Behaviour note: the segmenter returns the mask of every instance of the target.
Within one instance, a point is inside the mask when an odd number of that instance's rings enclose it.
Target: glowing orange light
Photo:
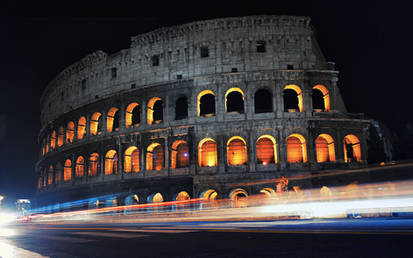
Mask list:
[[[135,146],[130,146],[125,150],[124,157],[124,172],[128,173],[133,171],[134,172],[139,172],[140,168],[139,159],[139,149]]]
[[[213,139],[209,138],[203,138],[198,145],[198,152],[199,166],[202,167],[210,167],[217,166],[217,147],[216,143]]]
[[[96,112],[92,115],[90,125],[90,133],[91,135],[95,135],[100,134],[99,127],[100,120],[101,116],[101,113],[97,112]]]
[[[262,135],[257,141],[256,147],[257,149],[257,163],[265,165],[275,163],[277,162],[276,153],[276,144],[275,140],[272,136],[268,135]]]
[[[59,126],[58,133],[58,137],[57,144],[59,147],[63,145],[64,132],[64,128],[61,126],[60,128]]]
[[[135,119],[133,115],[135,107],[136,108],[138,108],[139,104],[135,102],[130,104],[129,104],[126,109],[125,122],[127,128],[131,127],[136,124],[134,123],[133,123]],[[139,115],[138,113],[137,115]]]
[[[75,176],[79,178],[84,176],[84,163],[85,161],[83,157],[81,156],[79,156],[76,161],[75,172]]]
[[[86,131],[86,118],[83,116],[79,119],[78,124],[77,137],[79,140],[83,139],[84,135],[85,137]]]
[[[344,154],[345,162],[350,162],[354,161],[361,162],[361,148],[359,139],[354,135],[350,134],[352,135],[349,135],[345,136],[344,141],[344,145],[343,143],[344,149]],[[352,151],[352,153],[348,153],[351,151]]]
[[[327,88],[325,86],[321,85],[317,85],[312,88],[315,89],[316,89],[322,92],[323,96],[324,104],[324,111],[326,112],[330,111],[330,101],[329,92]]]
[[[88,175],[91,176],[96,176],[97,174],[98,166],[98,162],[99,154],[97,153],[92,153],[89,158]]]
[[[152,144],[148,146],[147,150],[146,161],[146,169],[149,170],[162,170],[164,166],[164,154],[162,146],[158,143],[152,143]]]
[[[150,99],[147,105],[147,123],[149,124],[153,124],[154,120],[154,107],[156,102],[158,101],[162,101],[162,99],[158,97],[154,97]]]
[[[307,162],[306,142],[304,137],[302,135],[298,134],[293,134],[288,137],[286,141],[287,143],[287,162],[292,163],[296,163]]]
[[[188,144],[183,140],[177,140],[172,144],[171,163],[171,168],[179,168],[186,167],[189,165],[188,148]]]
[[[64,181],[68,181],[71,180],[72,172],[72,164],[71,160],[67,159],[65,162],[64,167]]]
[[[50,143],[51,149],[55,149],[56,145],[56,131],[52,131],[51,139]]]
[[[70,143],[73,142],[74,136],[74,128],[75,126],[73,121],[71,121],[67,124],[66,133],[66,143]]]
[[[316,142],[316,147],[317,161],[318,163],[329,162],[335,162],[335,152],[334,141],[332,137],[330,135],[326,134],[322,134],[317,137]]]
[[[238,136],[234,136],[228,141],[227,146],[227,159],[228,165],[234,166],[237,165],[242,165],[246,163],[247,161],[247,150],[245,140]]]
[[[293,90],[297,93],[298,103],[299,112],[303,112],[303,100],[302,91],[300,87],[296,85],[288,85],[284,87],[284,90],[288,89]]]
[[[116,174],[118,166],[117,167],[118,158],[117,154],[115,150],[110,150],[106,153],[105,160],[105,175]]]
[[[115,129],[116,131],[116,128],[112,128],[114,127],[114,124],[115,116],[119,114],[116,113],[118,112],[118,108],[112,107],[108,112],[107,116],[106,120],[107,119],[106,123],[107,125],[107,132],[111,132]]]

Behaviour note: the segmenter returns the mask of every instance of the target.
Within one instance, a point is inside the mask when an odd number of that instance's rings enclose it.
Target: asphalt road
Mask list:
[[[256,221],[252,222],[224,222],[149,224],[108,224],[104,225],[88,224],[30,224],[11,226],[6,229],[0,229],[0,256],[5,257],[157,257],[404,257],[412,257],[413,235],[413,219],[326,219],[324,220],[292,220],[265,222]]]

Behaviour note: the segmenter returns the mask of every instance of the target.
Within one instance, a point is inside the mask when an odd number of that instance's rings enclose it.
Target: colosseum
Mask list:
[[[94,198],[106,206],[134,203],[146,203],[197,198],[213,199],[230,198],[234,199],[261,193],[270,194],[285,190],[276,179],[324,173],[337,169],[362,167],[366,164],[369,121],[356,114],[348,114],[337,86],[338,74],[332,62],[327,62],[320,49],[309,17],[264,15],[199,21],[177,26],[163,28],[132,37],[130,47],[110,55],[98,50],[66,68],[49,83],[41,98],[41,128],[38,139],[41,146],[40,157],[36,167],[38,175],[37,206],[58,205],[67,202]],[[312,180],[297,180],[286,187],[312,187]]]

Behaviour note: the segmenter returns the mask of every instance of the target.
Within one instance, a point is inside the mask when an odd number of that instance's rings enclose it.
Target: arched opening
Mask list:
[[[162,99],[158,97],[154,97],[148,102],[147,119],[147,123],[150,124],[158,124],[162,122],[163,118],[163,103]]]
[[[210,90],[205,90],[198,94],[197,100],[198,112],[198,116],[202,116],[207,117],[214,116],[216,111],[215,106],[215,93]]]
[[[140,117],[141,109],[138,103],[134,102],[134,103],[129,104],[126,109],[126,115],[125,119],[126,123],[126,127],[128,128],[132,127],[137,126],[140,124]]]
[[[67,125],[66,132],[66,143],[72,143],[74,138],[74,130],[75,126],[74,122],[70,121]]]
[[[113,107],[108,111],[107,118],[107,123],[106,121],[107,127],[107,132],[119,131],[119,109],[114,107]]]
[[[302,135],[298,134],[293,134],[288,137],[286,141],[287,147],[287,162],[290,163],[303,163],[307,162],[306,139]]]
[[[179,192],[176,196],[175,201],[181,201],[190,200],[190,196],[186,191],[183,191]]]
[[[102,131],[101,129],[102,125],[101,117],[102,117],[101,113],[97,112],[96,112],[92,115],[90,125],[90,135],[100,135]]]
[[[75,176],[78,178],[80,178],[84,176],[84,171],[85,161],[83,157],[81,156],[79,156],[76,161],[75,170]]]
[[[52,165],[49,166],[48,175],[48,185],[54,184],[53,183],[53,175],[54,177],[53,172],[54,172],[53,167]]]
[[[238,136],[234,136],[229,139],[227,143],[227,162],[229,166],[243,165],[246,164],[247,160],[247,150],[246,143],[244,139]]]
[[[329,92],[325,86],[321,85],[317,85],[313,87],[312,92],[312,97],[313,111],[316,112],[326,112],[330,111],[330,101]]]
[[[79,140],[83,139],[86,134],[86,119],[83,115],[79,120],[78,122],[77,133],[77,137]]]
[[[57,131],[53,130],[51,136],[50,144],[51,148],[51,149],[55,149],[56,145],[56,132]]]
[[[216,201],[218,194],[214,189],[209,189],[204,191],[200,194],[201,202],[200,207],[201,209],[210,208],[217,208],[217,203]]]
[[[188,101],[186,96],[182,96],[176,100],[175,107],[175,120],[179,120],[184,119],[188,117]]]
[[[335,150],[334,141],[332,137],[330,135],[326,134],[320,134],[317,138],[315,144],[316,142],[316,147],[317,161],[318,163],[331,162],[335,162]]]
[[[72,174],[72,163],[70,159],[68,159],[65,161],[64,168],[64,181],[68,181],[71,180]]]
[[[47,135],[46,140],[46,153],[50,152],[49,151],[49,147],[50,143],[49,145],[50,135]]]
[[[303,100],[302,91],[300,87],[296,85],[287,85],[284,89],[283,93],[284,107],[284,111],[287,112],[302,112],[303,110]]]
[[[270,135],[263,135],[258,138],[256,145],[257,151],[257,163],[259,164],[266,165],[270,164],[277,163],[276,142],[274,138]]]
[[[260,89],[256,91],[254,95],[254,103],[255,113],[264,113],[273,112],[273,107],[272,96],[271,92],[266,89]]]
[[[89,158],[88,175],[91,176],[96,176],[98,172],[98,168],[99,164],[98,159],[99,161],[99,154],[97,153],[92,153]]]
[[[225,96],[226,108],[226,112],[233,112],[244,113],[244,94],[240,88],[231,88],[226,92]]]
[[[60,128],[59,126],[58,132],[58,136],[57,143],[58,147],[62,146],[64,141],[64,129],[62,125]]]
[[[161,144],[157,143],[152,143],[152,144],[148,146],[147,150],[146,161],[146,169],[149,170],[162,170],[164,167],[164,153]]]
[[[131,146],[127,148],[124,153],[124,172],[128,173],[131,172],[139,172],[140,170],[139,150],[136,146]]]
[[[117,154],[115,150],[110,150],[106,153],[105,160],[105,175],[107,175],[116,174],[118,169],[118,163],[117,165],[118,159],[118,158]]]
[[[56,165],[55,174],[55,184],[57,184],[61,182],[62,178],[63,168],[61,163],[59,161]]]
[[[217,145],[215,141],[213,139],[209,138],[203,138],[205,139],[201,140],[198,146],[198,152],[199,166],[202,167],[213,167],[217,166]]]
[[[161,193],[158,192],[158,193],[153,194],[147,197],[147,202],[150,203],[159,203],[164,201],[164,199]]]
[[[248,195],[246,191],[243,189],[239,188],[231,191],[229,195],[230,199],[232,202],[232,207],[235,208],[243,208],[248,207]]]
[[[260,190],[260,193],[264,195],[265,197],[270,198],[276,196],[276,193],[274,189],[270,188],[264,188]]]
[[[354,135],[350,134],[352,135],[349,135],[345,136],[343,146],[344,144],[344,158],[346,163],[357,162],[361,162],[361,148],[359,139]]]
[[[188,167],[189,165],[189,153],[188,144],[183,140],[178,140],[173,143],[172,147],[171,160],[171,168],[181,168]]]
[[[136,194],[132,194],[128,196],[127,196],[124,201],[125,205],[132,205],[139,204],[139,196]]]

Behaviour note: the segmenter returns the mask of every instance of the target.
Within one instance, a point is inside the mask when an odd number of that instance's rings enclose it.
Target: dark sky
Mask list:
[[[339,86],[348,110],[355,113],[361,112],[386,123],[391,128],[401,129],[409,121],[413,121],[408,104],[412,102],[410,77],[413,58],[411,49],[413,45],[410,9],[393,1],[276,1],[200,1],[184,2],[170,1],[166,4],[158,1],[137,1],[129,2],[113,1],[108,6],[100,2],[87,4],[83,3],[55,1],[53,5],[34,1],[30,4],[20,2],[11,4],[4,3],[0,11],[0,166],[0,194],[6,195],[9,204],[17,198],[33,197],[36,183],[35,165],[39,152],[37,141],[37,135],[40,128],[39,115],[39,100],[41,93],[49,81],[67,66],[96,50],[112,53],[129,47],[131,36],[150,31],[159,27],[212,18],[261,14],[306,15],[311,17],[316,30],[321,48],[328,61],[333,61],[340,72]]]

